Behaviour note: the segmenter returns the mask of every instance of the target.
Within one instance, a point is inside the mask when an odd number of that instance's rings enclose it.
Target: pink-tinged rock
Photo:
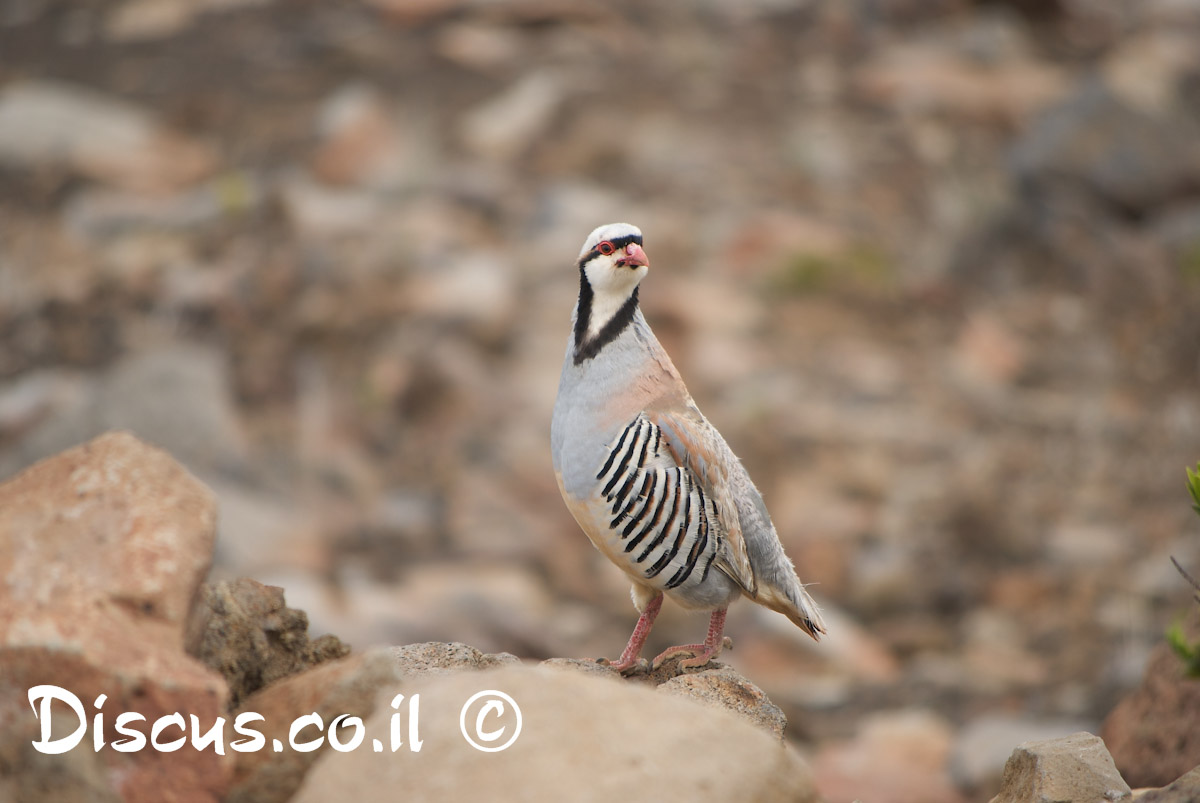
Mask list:
[[[757,276],[776,273],[800,259],[835,260],[845,255],[853,246],[852,238],[836,227],[822,220],[804,216],[773,212],[767,212],[748,219],[733,230],[721,246],[719,263],[723,269],[740,276]]]
[[[1143,803],[1193,803],[1200,798],[1200,766],[1198,766],[1167,786],[1157,789],[1153,789],[1140,795],[1136,799]]]
[[[1165,785],[1200,763],[1200,687],[1200,680],[1185,675],[1183,663],[1167,644],[1161,644],[1151,655],[1140,686],[1118,703],[1103,724],[1102,735],[1117,766],[1132,785],[1141,787]]]
[[[1056,68],[1029,60],[1010,59],[997,64],[982,65],[957,54],[923,46],[899,45],[883,51],[855,74],[853,82],[858,93],[864,97],[902,110],[948,115],[982,121],[1016,124],[1061,98],[1069,87],[1066,76]]]
[[[312,157],[311,166],[313,173],[323,182],[334,185],[356,185],[385,186],[402,181],[405,172],[413,172],[415,165],[406,164],[406,154],[399,131],[381,94],[367,85],[351,84],[336,91],[321,105],[316,122],[318,145]]]
[[[437,18],[449,15],[460,10],[469,3],[465,0],[367,0],[368,4],[374,7],[397,23],[408,26],[416,26]]]
[[[210,747],[199,752],[187,744],[175,753],[146,748],[136,752],[94,751],[92,722],[79,745],[60,755],[46,755],[32,747],[41,730],[27,697],[30,687],[54,685],[77,696],[89,721],[97,712],[93,702],[105,694],[103,738],[108,744],[123,737],[114,727],[119,714],[137,711],[147,719],[132,726],[149,736],[151,724],[169,714],[195,715],[204,733],[225,713],[227,690],[224,681],[183,652],[184,630],[190,607],[211,560],[217,510],[211,493],[168,455],[125,433],[111,433],[40,462],[0,486],[0,755],[19,757],[14,762],[0,762],[0,799],[13,790],[60,799],[107,799],[114,795],[125,801],[217,801],[227,787],[232,765]],[[79,719],[64,706],[53,708],[54,739],[74,731]],[[171,726],[160,741],[176,740],[180,732]]]
[[[962,378],[971,385],[987,389],[1010,386],[1028,366],[1028,349],[1018,334],[996,317],[985,313],[978,313],[969,318],[959,335],[955,350],[956,365]]]
[[[159,192],[186,187],[213,173],[218,157],[209,145],[163,126],[150,112],[130,102],[82,87],[51,81],[17,81],[0,90],[0,164],[27,169],[59,167],[99,181],[135,191]]]
[[[952,726],[931,712],[920,710],[880,713],[865,721],[858,735],[852,741],[823,747],[813,761],[817,787],[822,797],[830,803],[848,803],[854,800],[874,801],[878,803],[959,803],[962,798],[949,777],[948,762],[953,740]]]

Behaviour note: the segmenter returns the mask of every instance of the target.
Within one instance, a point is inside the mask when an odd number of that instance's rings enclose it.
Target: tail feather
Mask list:
[[[760,582],[754,601],[785,616],[815,640],[819,640],[821,634],[826,633],[826,628],[817,604],[798,581],[794,581],[794,588],[784,590],[774,583]]]

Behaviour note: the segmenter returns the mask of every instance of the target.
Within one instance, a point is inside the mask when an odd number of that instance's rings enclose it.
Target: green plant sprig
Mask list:
[[[1176,654],[1184,661],[1186,674],[1191,677],[1200,678],[1200,641],[1191,644],[1185,633],[1182,620],[1176,622],[1167,630],[1166,639]],[[1186,468],[1189,489],[1193,502],[1193,509],[1200,515],[1200,464],[1194,469]],[[1172,555],[1171,561],[1179,573],[1195,590],[1194,599],[1200,604],[1200,585]]]

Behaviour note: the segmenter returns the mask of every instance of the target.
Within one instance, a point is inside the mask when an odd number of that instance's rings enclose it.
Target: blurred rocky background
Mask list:
[[[752,471],[802,576],[829,611],[830,638],[815,646],[781,617],[745,604],[730,611],[728,663],[771,695],[828,800],[954,801],[990,798],[1016,743],[1092,730],[1143,677],[1168,625],[1196,608],[1169,558],[1200,571],[1200,542],[1182,474],[1200,450],[1200,1],[679,0],[651,3],[574,0],[125,0],[113,3],[0,0],[0,478],[109,429],[129,429],[175,456],[216,493],[220,514],[214,581],[245,576],[286,589],[288,604],[355,647],[456,641],[529,659],[617,655],[636,619],[622,575],[591,547],[560,502],[547,452],[549,419],[578,279],[572,261],[595,225],[622,219],[641,225],[652,264],[642,304],[702,408]],[[706,621],[667,607],[647,652],[697,638]],[[1136,782],[1115,749],[1116,764],[1134,785],[1168,784],[1200,759]]]

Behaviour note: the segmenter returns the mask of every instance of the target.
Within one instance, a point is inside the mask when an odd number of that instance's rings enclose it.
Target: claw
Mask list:
[[[725,647],[732,647],[732,640],[722,637],[725,615],[725,609],[717,609],[711,616],[708,636],[703,644],[694,644],[677,646],[668,649],[655,658],[651,668],[656,669],[663,665],[668,659],[680,653],[692,653],[693,657],[679,661],[680,670],[694,669],[706,665],[718,656]]]
[[[656,670],[665,664],[670,659],[681,654],[688,654],[692,657],[679,661],[679,668],[684,669],[695,668],[710,663],[720,651],[711,649],[703,644],[673,646],[656,657],[652,664],[652,670]]]
[[[605,658],[596,659],[597,663],[614,669],[625,676],[647,672],[651,669],[649,663],[645,658],[639,657],[634,657],[627,660],[619,660],[615,661]]]

